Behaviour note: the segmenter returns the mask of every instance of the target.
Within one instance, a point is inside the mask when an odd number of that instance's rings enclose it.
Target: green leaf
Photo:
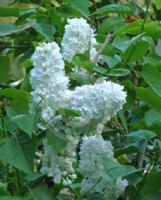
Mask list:
[[[143,57],[146,53],[149,47],[149,43],[145,41],[136,41],[136,44],[135,42],[130,45],[123,54],[122,56],[122,60],[126,63],[130,63],[136,61],[138,61],[143,58]]]
[[[161,198],[161,191],[154,191],[156,192],[146,195],[148,194],[144,194],[144,199],[149,200],[157,200]]]
[[[79,9],[77,9],[71,5],[65,4],[66,5],[62,5],[58,10],[58,14],[63,17],[69,18],[70,17],[81,17],[82,16],[80,12],[77,10]]]
[[[145,36],[146,35],[151,36],[151,37],[156,39],[161,38],[161,24],[159,22],[155,21],[147,21],[145,24],[143,32]],[[119,33],[124,33],[132,35],[139,35],[141,31],[143,22],[143,20],[137,20],[133,22],[124,26],[120,29]]]
[[[118,68],[113,68],[115,69],[111,69],[107,74],[108,76],[121,77],[126,76],[130,74],[130,71],[128,69]]]
[[[158,71],[153,67],[149,65],[147,65],[143,66],[143,68],[141,74],[144,79],[152,89],[155,93],[161,97],[161,73]]]
[[[17,114],[12,107],[7,107],[5,108],[7,116],[11,119],[13,117],[17,115]]]
[[[138,141],[133,143],[132,143],[128,145],[127,145],[124,147],[115,151],[115,156],[117,157],[123,154],[126,154],[139,152],[142,146],[142,142]]]
[[[140,169],[136,169],[135,167],[128,165],[117,165],[119,166],[115,166],[108,170],[107,174],[113,178],[115,178],[127,176],[137,172],[141,170]]]
[[[111,31],[117,30],[124,24],[123,20],[119,17],[109,17],[104,20],[103,21],[99,26],[98,31],[100,33],[107,33]]]
[[[18,135],[17,138],[18,141],[22,151],[27,162],[31,170],[33,170],[34,162],[36,147],[36,137],[34,136],[33,135],[32,140],[28,135],[21,133],[23,134]],[[33,173],[30,173],[30,176],[33,176]]]
[[[53,126],[48,123],[46,123],[47,126],[51,134],[52,134],[56,137],[57,137],[61,140],[63,140],[66,144],[67,140],[68,142],[69,140],[64,133],[63,133]]]
[[[63,149],[64,149],[67,143],[65,142],[67,141],[62,140],[62,139],[57,137],[57,136],[50,132],[48,132],[47,135],[48,144],[52,146],[51,147],[54,149],[52,150],[56,153],[58,153]]]
[[[24,91],[31,91],[30,78],[30,74],[26,74],[22,83],[20,89]]]
[[[0,196],[0,199],[3,200],[28,200],[28,198],[26,197],[18,196],[20,197],[16,196]]]
[[[79,85],[90,84],[90,81],[84,76],[79,73],[73,72],[71,73],[70,74],[70,78],[76,81],[77,81],[77,82]]]
[[[33,28],[45,38],[50,41],[51,40],[53,40],[53,35],[55,34],[56,30],[54,26],[50,24],[40,23],[35,22],[33,25]]]
[[[34,127],[34,115],[30,114],[20,114],[22,115],[18,115],[11,118],[13,121],[14,122],[18,125],[17,126],[31,137],[32,135],[32,134]]]
[[[154,131],[144,130],[137,130],[139,131],[135,131],[128,134],[127,137],[135,141],[145,139],[146,138],[147,139],[151,139],[157,136],[156,133],[152,132]]]
[[[161,197],[160,184],[161,186],[161,172],[159,171],[160,172],[154,171],[152,171],[152,172],[148,174],[146,178],[143,186],[142,191],[145,195],[151,195],[153,196],[159,192],[160,192],[160,196],[158,197]],[[156,198],[149,199],[148,197],[148,200],[159,200],[158,198],[154,199]]]
[[[115,167],[120,166],[120,164],[111,160],[109,159],[111,158],[105,158],[105,156],[101,156],[100,154],[101,163],[105,166],[103,167],[107,170],[105,171],[108,171]]]
[[[1,82],[6,79],[7,79],[7,77],[9,70],[10,66],[9,59],[7,56],[0,56],[0,82]]]
[[[127,135],[128,131],[128,128],[126,116],[124,112],[123,111],[122,109],[118,114],[120,120],[123,126],[126,133]]]
[[[103,67],[95,66],[94,69],[94,71],[101,74],[105,74],[106,71],[107,73],[107,69],[106,69]]]
[[[104,195],[97,192],[90,194],[87,196],[87,200],[105,200],[105,199]]]
[[[30,187],[33,187],[39,184],[40,184],[40,182],[44,180],[45,175],[39,173],[35,173],[30,175],[25,176],[25,180],[27,181],[28,185],[30,185]]]
[[[10,16],[17,17],[19,16],[19,8],[13,8],[9,7],[11,8],[5,7],[0,7],[0,16],[2,17],[6,17]]]
[[[95,63],[92,63],[89,59],[89,52],[87,52],[83,54],[78,54],[75,56],[74,57],[72,61],[72,64],[78,67],[78,72],[75,71],[75,73],[80,75],[79,70],[84,69],[86,69],[90,71],[93,70],[94,64]]]
[[[113,161],[104,157],[104,156],[99,157],[101,158],[101,161],[104,165],[106,172],[107,175],[110,176],[115,179],[115,178],[127,176],[131,174],[135,173],[139,170],[134,167],[129,165],[120,165],[120,164]]]
[[[160,56],[159,56],[155,54],[149,54],[151,55],[144,56],[143,60],[144,58],[144,64],[148,64],[151,65],[156,68],[160,68],[159,67],[161,64]]]
[[[156,2],[156,7],[159,11],[161,8],[161,1],[159,0],[155,0]]]
[[[128,4],[111,4],[106,6],[99,8],[101,9],[97,9],[94,13],[91,14],[94,15],[102,15],[110,13],[116,13],[123,14],[132,15],[134,13],[135,9],[135,7]]]
[[[32,171],[29,165],[25,156],[26,156],[23,151],[17,138],[14,137],[10,138],[0,139],[0,160],[4,161],[9,164],[16,168],[25,172],[26,173],[31,174],[32,172]]]
[[[0,27],[0,36],[10,35],[9,34],[16,31],[17,29],[17,27],[13,24],[8,23],[6,24],[1,24]]]
[[[156,123],[161,121],[161,113],[156,110],[152,109],[148,111],[145,113],[145,121],[148,127],[149,127],[155,124]]]
[[[0,16],[3,17],[10,17],[8,16],[18,17],[26,13],[33,12],[37,11],[36,10],[35,8],[31,8],[23,7],[20,8],[16,7],[0,7]]]
[[[79,12],[83,15],[82,16],[86,17],[87,18],[89,14],[89,8],[88,10],[89,5],[89,1],[87,0],[79,1],[81,0],[69,0],[69,2],[72,6],[73,7]]]
[[[151,88],[144,88],[140,87],[136,89],[136,94],[137,98],[151,106],[151,107],[156,109],[160,111],[161,111],[161,97],[159,96],[155,93],[153,91]]]
[[[1,24],[0,27],[0,36],[9,36],[14,34],[18,34],[27,30],[27,29],[31,29],[32,27],[31,25],[27,24],[23,25],[22,27],[18,27],[13,24],[8,23],[6,24]]]
[[[4,96],[10,98],[14,100],[19,100],[24,101],[28,103],[30,98],[30,96],[28,92],[19,90],[14,88],[9,88],[5,89],[0,89],[0,96]]]
[[[106,64],[110,67],[108,68],[112,68],[116,66],[119,62],[115,57],[102,55],[101,57],[103,60],[103,62],[108,63]]]
[[[7,116],[5,118],[5,123],[7,128],[10,132],[14,132],[17,128],[17,125],[13,122],[11,118],[17,115],[17,114],[12,107],[6,107],[5,109]]]
[[[129,42],[130,42],[128,37],[124,34],[118,34],[114,39],[114,40],[112,44],[114,47],[122,51],[124,51],[128,48],[129,44]]]
[[[0,96],[3,96],[9,98],[13,100],[12,103],[12,107],[18,114],[27,113],[29,108],[29,106],[30,94],[28,92],[20,90],[13,88],[9,88],[5,89],[0,89]]]
[[[28,113],[29,109],[29,102],[26,102],[18,99],[14,99],[16,100],[13,100],[11,106],[12,104],[13,109],[18,113],[16,114],[21,114]]]
[[[33,199],[34,200],[53,200],[55,199],[54,197],[54,193],[53,195],[52,190],[51,190],[45,185],[41,185],[43,186],[40,186],[34,189],[30,190],[30,193]]]
[[[125,91],[127,91],[126,103],[124,107],[126,111],[130,106],[131,108],[131,104],[132,106],[136,99],[136,94],[134,85],[131,81],[127,80],[126,80],[121,83],[124,85],[125,89]]]

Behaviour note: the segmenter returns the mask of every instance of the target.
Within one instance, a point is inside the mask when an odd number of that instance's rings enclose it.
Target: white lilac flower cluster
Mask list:
[[[95,185],[94,190],[93,188],[92,192],[98,192],[104,194],[106,200],[115,200],[122,194],[124,190],[127,185],[127,181],[126,180],[122,180],[119,176],[116,180],[109,176],[108,177],[108,172],[106,172],[106,167],[103,161],[103,160],[111,162],[117,163],[117,161],[114,157],[113,148],[112,144],[109,142],[104,140],[101,135],[94,135],[96,136],[92,136],[88,137],[84,136],[82,145],[81,146],[79,154],[80,156],[80,171],[84,178],[82,182],[81,193],[85,193],[88,191]]]
[[[83,53],[89,49],[91,61],[97,52],[95,48],[96,42],[93,30],[86,20],[77,18],[69,20],[65,28],[65,32],[61,46],[61,55],[59,46],[54,42],[40,44],[36,49],[32,57],[32,60],[34,67],[31,71],[31,75],[30,82],[33,89],[32,93],[33,103],[42,108],[42,118],[45,120],[49,120],[55,127],[60,123],[64,130],[73,130],[76,132],[69,131],[72,135],[76,135],[64,148],[59,154],[55,153],[52,146],[44,139],[44,152],[42,155],[42,165],[41,172],[46,175],[53,178],[54,183],[68,185],[75,181],[77,177],[76,172],[79,171],[83,177],[81,193],[88,191],[97,181],[100,181],[91,192],[100,192],[105,194],[106,198],[112,200],[117,198],[124,190],[127,184],[126,180],[122,180],[120,176],[115,180],[114,180],[107,176],[104,165],[101,158],[106,158],[112,162],[117,162],[114,157],[113,148],[110,142],[104,141],[101,135],[103,129],[106,122],[110,120],[122,107],[126,100],[126,94],[123,90],[123,87],[118,84],[109,81],[105,81],[91,85],[84,85],[71,90],[69,88],[69,78],[65,75],[64,64],[64,60],[71,62],[76,53]],[[76,167],[78,164],[76,153],[76,147],[78,143],[78,137],[80,133],[78,129],[85,130],[81,127],[85,126],[89,126],[90,128],[92,123],[96,125],[94,131],[87,133],[93,136],[84,136],[80,151],[80,167]],[[54,108],[59,107],[79,111],[80,115],[81,116],[69,117],[62,122],[63,116],[56,116]]]
[[[79,111],[81,115],[78,117],[73,118],[72,125],[78,127],[84,126],[90,123],[90,121],[94,119],[97,123],[101,123],[103,124],[110,120],[122,107],[125,102],[126,98],[126,94],[123,90],[123,87],[115,83],[113,83],[109,81],[104,81],[100,83],[96,83],[93,85],[85,85],[78,87],[76,87],[74,91],[68,92],[67,99],[66,97],[66,101],[64,104],[65,107],[70,109]]]
[[[44,140],[43,145],[44,143],[44,152],[41,157],[42,163],[41,173],[45,174],[49,177],[52,177],[55,184],[57,184],[70,185],[77,177],[74,165],[77,163],[76,148],[78,141],[77,139],[73,139],[70,143],[68,143],[66,147],[59,153],[59,157],[54,151],[54,150],[51,145],[49,145],[47,140]]]
[[[80,19],[74,18],[75,19],[70,19],[69,18],[68,23],[65,27],[65,33],[62,42],[61,47],[62,45],[62,50],[63,58],[68,61],[71,62],[72,58],[78,53],[82,54],[83,53],[91,48],[92,48],[91,55],[92,58],[95,53],[96,53],[93,48],[96,44],[96,41],[94,37],[94,32],[90,25],[89,25],[85,19],[81,18]]]
[[[42,107],[43,111],[43,115],[45,119],[48,119],[53,113],[52,109],[48,106],[50,101],[52,101],[52,103],[56,105],[58,104],[59,105],[61,97],[64,91],[68,88],[68,84],[69,80],[65,75],[64,68],[64,62],[60,53],[60,49],[57,43],[53,42],[49,43],[41,43],[36,49],[31,59],[33,63],[34,67],[31,71],[30,82],[32,86],[33,91],[31,93],[33,100],[34,103],[37,104]]]

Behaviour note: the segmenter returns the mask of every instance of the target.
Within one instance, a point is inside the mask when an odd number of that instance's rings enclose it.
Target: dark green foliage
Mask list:
[[[127,178],[129,184],[120,200],[161,200],[161,194],[161,86],[161,48],[160,44],[161,34],[160,14],[161,8],[161,1],[157,0],[152,2],[145,0],[144,4],[135,5],[135,1],[128,1],[124,4],[119,1],[93,0],[45,0],[39,1],[17,0],[11,5],[0,5],[0,200],[58,200],[73,199],[92,200],[105,200],[103,195],[99,193],[88,194],[81,196],[79,189],[73,185],[67,190],[66,199],[61,193],[63,186],[56,186],[50,178],[40,174],[41,163],[39,153],[43,153],[42,139],[46,136],[55,153],[60,153],[62,149],[66,146],[66,137],[51,126],[48,130],[41,131],[37,127],[37,123],[42,122],[40,115],[40,111],[36,106],[30,114],[29,109],[31,87],[29,83],[30,71],[33,67],[30,58],[39,42],[55,41],[60,45],[64,31],[64,26],[69,18],[78,17],[82,17],[86,19],[96,31],[98,44],[97,51],[101,48],[108,33],[112,37],[102,52],[102,58],[103,62],[96,64],[89,61],[89,55],[87,51],[84,55],[76,55],[73,60],[72,64],[66,63],[66,72],[71,81],[70,85],[71,89],[78,85],[91,84],[103,79],[107,79],[123,85],[127,94],[127,101],[120,113],[111,120],[106,126],[103,133],[104,138],[110,140],[114,146],[115,156],[122,165],[114,163],[110,163],[106,160],[104,160],[108,175],[117,178],[119,175]],[[80,117],[79,111],[60,108],[56,113],[68,117]],[[88,77],[73,71],[74,66],[87,71]],[[85,126],[81,131],[88,131]],[[78,185],[81,178],[78,176]]]

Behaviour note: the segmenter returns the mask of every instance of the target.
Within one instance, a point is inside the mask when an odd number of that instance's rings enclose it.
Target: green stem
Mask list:
[[[145,0],[146,4],[146,10],[143,22],[141,26],[141,32],[142,34],[145,26],[145,25],[148,14],[149,4],[150,4],[150,0]]]
[[[143,163],[146,150],[147,144],[148,143],[147,139],[144,139],[143,143],[142,144],[141,150],[139,154],[138,163],[138,168],[142,168],[143,167]]]
[[[117,127],[119,132],[122,134],[126,133],[125,132],[124,129],[120,123],[117,117],[114,117],[114,121],[115,127]]]
[[[23,192],[22,191],[22,187],[20,177],[19,175],[19,171],[16,169],[15,168],[17,177],[17,182],[21,196]]]
[[[111,40],[114,34],[113,33],[109,33],[106,37],[105,41],[104,42],[99,50],[94,57],[92,61],[94,63],[96,63],[98,59],[98,58],[102,53],[107,46]]]

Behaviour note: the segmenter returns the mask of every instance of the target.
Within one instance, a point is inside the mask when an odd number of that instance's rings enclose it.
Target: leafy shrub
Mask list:
[[[128,199],[133,200],[157,200],[161,198],[160,182],[161,178],[160,162],[161,145],[160,138],[161,116],[161,71],[160,67],[161,45],[160,41],[161,35],[160,14],[161,4],[159,0],[152,2],[147,0],[143,3],[112,1],[98,0],[66,0],[58,1],[48,0],[36,1],[18,0],[7,7],[7,0],[0,8],[0,47],[1,51],[0,60],[0,164],[1,171],[0,176],[0,199],[5,200],[41,200],[64,199],[104,200]]]

